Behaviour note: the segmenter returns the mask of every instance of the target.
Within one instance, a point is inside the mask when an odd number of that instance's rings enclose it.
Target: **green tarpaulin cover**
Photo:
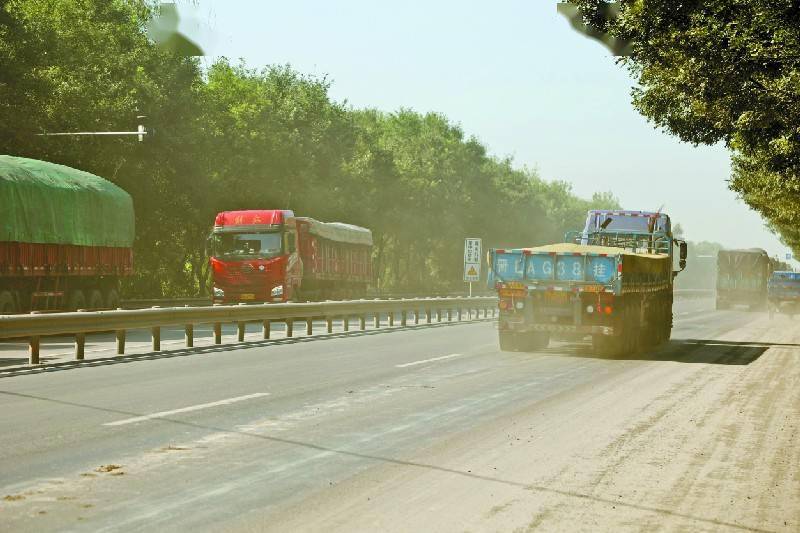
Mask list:
[[[92,174],[65,166],[36,160],[4,155],[0,155],[0,241],[80,245],[87,246],[132,247],[134,237],[134,220],[133,203],[129,194],[110,182]]]

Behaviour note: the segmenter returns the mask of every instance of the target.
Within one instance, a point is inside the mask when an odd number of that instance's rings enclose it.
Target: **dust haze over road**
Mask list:
[[[677,301],[674,339],[662,349],[631,358],[603,359],[587,355],[586,345],[559,342],[539,353],[499,352],[492,322],[435,326],[342,336],[325,340],[239,348],[225,351],[0,378],[5,407],[0,415],[0,514],[4,530],[136,531],[141,530],[492,531],[561,530],[796,531],[800,522],[798,418],[800,403],[797,325],[788,318],[740,311],[713,312],[711,300]]]

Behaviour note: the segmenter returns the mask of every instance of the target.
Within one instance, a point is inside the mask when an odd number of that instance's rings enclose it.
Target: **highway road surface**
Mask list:
[[[0,379],[0,530],[7,531],[669,531],[800,531],[800,321],[741,311],[713,312],[711,300],[677,302],[673,342],[659,350],[622,360],[590,356],[584,344],[558,342],[540,353],[500,353],[493,322],[438,325],[262,344],[208,347],[157,358],[133,358],[31,374],[6,373]]]

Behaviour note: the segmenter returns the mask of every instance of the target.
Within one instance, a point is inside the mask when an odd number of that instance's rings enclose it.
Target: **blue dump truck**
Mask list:
[[[594,352],[605,357],[623,355],[665,342],[670,338],[672,323],[673,279],[684,268],[687,249],[685,242],[673,239],[669,219],[665,214],[636,211],[590,211],[585,230],[567,236],[572,242],[525,248],[489,250],[490,282],[498,293],[500,314],[498,327],[500,349],[507,351],[531,351],[547,347],[552,336],[580,340],[590,335]],[[673,268],[673,253],[676,247],[679,251],[679,271]]]
[[[788,271],[774,271],[768,280],[767,289],[768,305],[770,318],[772,318],[776,312],[787,314],[791,316],[800,313],[800,273]]]

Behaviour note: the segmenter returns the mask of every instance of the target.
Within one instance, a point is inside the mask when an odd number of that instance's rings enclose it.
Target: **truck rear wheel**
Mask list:
[[[0,294],[0,314],[11,314],[16,312],[16,305],[13,296],[10,291],[2,291]]]
[[[110,289],[106,295],[105,302],[105,307],[109,309],[116,309],[120,307],[120,300],[118,292],[114,289]]]
[[[501,351],[519,351],[519,340],[518,336],[514,332],[508,331],[499,331],[498,335],[499,345]]]
[[[594,354],[603,357],[616,357],[622,355],[626,346],[626,342],[625,335],[608,336],[600,334],[594,334],[592,337],[592,347]]]
[[[76,289],[71,292],[69,298],[67,306],[67,311],[75,311],[79,309],[84,309],[86,306],[86,301],[85,296],[82,290]]]
[[[96,289],[92,289],[89,294],[88,305],[88,309],[92,310],[96,310],[104,308],[104,300],[101,291]]]
[[[530,332],[522,335],[522,350],[527,351],[535,351],[545,349],[549,346],[550,338],[549,332]]]

